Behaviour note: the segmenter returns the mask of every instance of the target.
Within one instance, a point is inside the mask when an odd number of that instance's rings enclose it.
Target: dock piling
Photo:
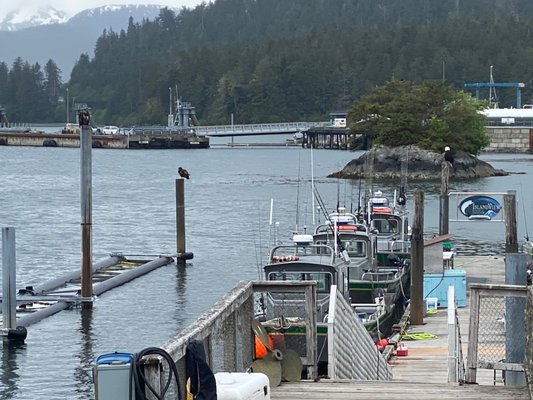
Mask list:
[[[185,220],[184,188],[184,178],[179,178],[175,180],[176,204],[176,231],[177,253],[176,255],[177,263],[181,265],[185,265],[185,261],[193,258],[193,253],[189,252],[186,252]]]
[[[424,262],[424,240],[423,236],[424,216],[424,193],[418,189],[415,194],[414,205],[414,215],[412,231],[412,241],[411,258],[412,262],[411,269],[411,321],[412,325],[419,325],[423,324],[423,284]]]
[[[2,309],[3,319],[3,329],[14,329],[16,326],[16,274],[15,241],[15,227],[4,227],[2,230],[2,245],[3,287]]]
[[[81,238],[82,242],[81,247],[81,296],[85,299],[91,299],[82,302],[82,308],[92,308],[92,297],[93,293],[92,286],[92,130],[90,126],[90,112],[86,109],[79,112],[80,134],[81,172],[80,182],[81,180]]]

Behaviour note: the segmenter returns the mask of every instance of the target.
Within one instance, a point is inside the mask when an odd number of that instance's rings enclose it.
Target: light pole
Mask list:
[[[69,88],[66,88],[66,107],[67,117],[66,121],[68,125],[69,122]]]

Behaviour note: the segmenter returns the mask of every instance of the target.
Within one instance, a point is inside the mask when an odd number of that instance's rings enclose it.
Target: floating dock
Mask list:
[[[131,134],[121,134],[111,135],[93,134],[92,139],[92,148],[119,149],[178,149],[209,148],[209,138],[205,136],[199,136],[194,133],[170,132],[146,130],[146,131],[136,131]],[[32,131],[27,132],[3,130],[0,130],[0,145],[7,146],[59,147],[67,147],[76,148],[80,147],[80,134],[47,133]]]

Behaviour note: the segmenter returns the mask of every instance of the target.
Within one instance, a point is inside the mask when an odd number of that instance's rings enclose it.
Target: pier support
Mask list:
[[[0,331],[0,335],[4,337],[4,340],[11,340],[23,342],[27,336],[27,332],[25,328],[17,325],[16,314],[16,273],[15,228],[11,227],[2,228],[2,268],[3,288],[2,303],[3,327]]]
[[[80,135],[81,169],[81,238],[82,242],[81,249],[81,296],[85,299],[91,299],[82,302],[82,308],[92,308],[92,297],[93,293],[92,288],[92,129],[90,126],[90,112],[86,109],[79,112],[79,120],[81,131]]]
[[[419,325],[423,324],[423,308],[424,310],[423,295],[424,252],[424,240],[423,236],[424,218],[424,193],[418,189],[415,194],[414,203],[414,215],[412,231],[411,264],[411,325]]]
[[[16,269],[15,246],[15,228],[11,227],[2,228],[2,262],[3,270],[2,274],[3,278],[3,291],[2,304],[3,326],[4,329],[13,329],[16,325]]]
[[[449,233],[449,161],[443,160],[441,164],[442,168],[441,177],[440,208],[439,219],[439,236],[445,235]]]
[[[194,254],[186,251],[185,219],[184,190],[184,179],[180,178],[175,180],[176,202],[176,233],[177,253],[176,258],[178,264],[183,265],[185,264],[185,260],[192,259]]]

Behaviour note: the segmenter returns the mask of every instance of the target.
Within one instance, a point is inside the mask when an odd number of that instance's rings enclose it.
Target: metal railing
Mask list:
[[[327,319],[328,335],[328,376],[332,379],[377,380],[392,380],[392,372],[385,359],[377,349],[364,326],[354,317],[354,313],[335,286],[332,286],[330,297],[329,313]]]
[[[229,125],[199,126],[194,127],[196,134],[202,136],[221,137],[255,135],[277,134],[288,133],[294,133],[314,127],[323,127],[331,125],[331,122],[328,121],[324,122],[293,122],[279,123],[257,124]]]

